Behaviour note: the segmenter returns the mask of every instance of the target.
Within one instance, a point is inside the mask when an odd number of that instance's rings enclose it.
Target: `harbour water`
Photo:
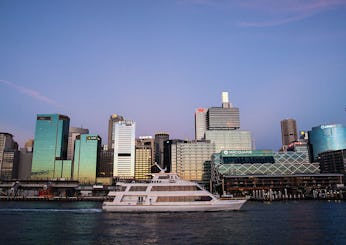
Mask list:
[[[100,203],[90,202],[0,202],[0,225],[1,229],[0,244],[346,244],[346,201],[324,201],[280,201],[267,203],[263,202],[247,202],[240,211],[221,212],[179,213],[154,213],[142,214],[122,213],[106,213],[102,212]]]

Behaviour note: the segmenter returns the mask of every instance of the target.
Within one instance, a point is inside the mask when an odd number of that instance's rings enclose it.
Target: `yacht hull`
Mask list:
[[[144,204],[127,204],[121,205],[110,202],[104,202],[102,207],[104,211],[109,212],[134,212],[138,213],[145,212],[203,212],[220,211],[224,211],[239,210],[246,201],[247,200],[216,200],[215,202],[198,204],[194,203],[193,204],[189,203],[169,204],[159,204],[155,203],[150,205]]]

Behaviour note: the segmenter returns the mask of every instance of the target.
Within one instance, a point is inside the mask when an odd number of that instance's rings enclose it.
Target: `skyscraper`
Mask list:
[[[136,145],[135,166],[135,178],[138,179],[148,179],[151,172],[151,168],[153,161],[153,139],[150,135],[146,137],[141,137],[138,139],[136,139]]]
[[[77,136],[83,134],[89,134],[89,130],[88,129],[75,127],[70,127],[69,131],[68,144],[67,158],[68,160],[72,160],[73,159],[74,151],[74,143]]]
[[[19,153],[18,149],[18,145],[13,139],[13,135],[8,133],[4,133],[0,132],[0,179],[4,180],[8,180],[12,179],[17,178],[18,174]]]
[[[114,148],[115,133],[114,130],[114,124],[120,121],[122,121],[125,119],[121,116],[116,114],[112,114],[110,117],[108,125],[108,150],[113,150]]]
[[[207,129],[207,109],[205,108],[197,108],[195,112],[195,140],[203,140],[205,137],[205,133]]]
[[[100,153],[101,147],[101,138],[97,135],[86,134],[76,135],[75,144],[75,150],[73,162],[73,179],[78,181],[83,184],[92,184],[96,183],[96,171]]]
[[[164,165],[164,142],[169,140],[169,134],[165,133],[161,132],[163,133],[156,133],[155,136],[155,142],[154,140],[155,148],[155,162],[161,166],[159,167],[163,167]]]
[[[114,159],[113,176],[123,178],[134,178],[135,164],[135,122],[127,120],[123,121],[119,121],[114,124],[114,132],[115,136],[114,141]]]
[[[239,109],[240,108],[233,107],[233,105],[229,102],[228,93],[226,92],[222,92],[222,107],[212,107],[208,109],[207,118],[208,131],[209,130],[233,130],[238,129],[240,128]]]
[[[35,135],[34,142],[35,142],[33,154],[31,177],[33,179],[52,179],[65,177],[66,173],[71,173],[71,166],[66,161],[64,167],[64,161],[67,155],[67,151],[68,135],[70,119],[66,116],[57,114],[38,114],[37,117]]]
[[[229,101],[228,92],[222,92],[222,107],[212,107],[207,110],[207,129],[204,133],[204,139],[209,141],[215,144],[215,151],[219,152],[222,150],[250,150],[254,148],[251,133],[250,131],[246,131],[240,130],[240,123],[239,108],[234,107]]]
[[[283,146],[287,146],[291,143],[298,140],[297,128],[296,121],[293,119],[285,119],[281,121],[281,128],[282,140],[282,144]]]
[[[313,160],[317,160],[319,154],[325,152],[330,151],[334,151],[346,149],[346,127],[341,124],[331,124],[329,125],[322,125],[312,128],[312,130],[308,132],[309,138],[309,142],[312,148]]]

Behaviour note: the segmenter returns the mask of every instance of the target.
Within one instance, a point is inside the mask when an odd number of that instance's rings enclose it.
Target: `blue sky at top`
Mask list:
[[[151,135],[160,131],[168,132],[172,138],[194,139],[194,110],[199,107],[221,106],[221,91],[229,91],[232,104],[240,108],[242,129],[251,131],[258,149],[278,149],[281,143],[280,120],[287,118],[296,118],[299,129],[307,130],[314,126],[329,123],[346,123],[345,101],[346,81],[346,0],[317,0],[303,1],[293,0],[213,1],[209,0],[111,1],[77,1],[31,1],[1,0],[0,5],[0,130],[14,134],[17,141],[21,144],[34,135],[36,113],[62,113],[71,117],[71,126],[82,126],[106,139],[108,118],[114,112],[137,122],[137,135]]]

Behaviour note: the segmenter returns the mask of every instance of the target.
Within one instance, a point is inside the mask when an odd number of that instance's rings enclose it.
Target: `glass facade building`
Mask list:
[[[215,144],[215,152],[219,152],[223,150],[253,150],[251,133],[250,131],[236,130],[207,130],[205,134],[205,139]]]
[[[208,109],[207,116],[208,129],[211,130],[221,130],[240,129],[239,108],[233,107],[228,108],[218,107],[212,107]]]
[[[263,150],[245,151],[238,151],[226,150],[212,155],[212,170],[211,172],[213,181],[217,182],[222,180],[222,176],[235,176],[258,175],[284,175],[307,174],[318,174],[320,171],[318,163],[310,163],[308,158],[305,153],[299,152],[276,152]]]
[[[71,163],[62,161],[67,158],[67,154],[68,136],[70,120],[67,116],[56,114],[38,114],[37,117],[34,142],[35,142],[33,153],[32,167],[31,174],[31,179],[54,179],[67,177],[66,172],[71,178]],[[66,163],[66,168],[62,165]]]
[[[73,164],[73,179],[78,181],[83,184],[92,184],[96,183],[96,173],[101,147],[101,138],[97,135],[87,134],[83,134],[76,137],[75,143],[75,148]]]
[[[346,127],[340,124],[334,124],[330,125],[324,125],[313,127],[311,131],[308,132],[309,136],[309,142],[312,148],[313,158],[316,161],[318,158],[318,154],[329,151],[334,151],[339,150],[346,149]]]

